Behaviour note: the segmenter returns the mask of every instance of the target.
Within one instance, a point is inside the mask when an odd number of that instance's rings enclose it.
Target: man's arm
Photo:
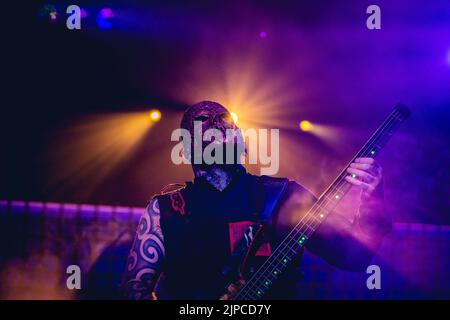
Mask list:
[[[323,258],[331,264],[343,269],[357,271],[362,271],[366,269],[385,235],[390,232],[392,223],[390,216],[387,215],[384,206],[384,202],[381,167],[371,158],[358,158],[350,166],[347,171],[349,174],[345,179],[350,183],[362,189],[361,198],[361,204],[359,208],[357,218],[352,222],[337,213],[332,213],[318,229],[307,245],[307,247],[310,251]]]
[[[359,209],[359,214],[352,223],[345,217],[337,213],[332,213],[317,230],[305,247],[313,253],[321,257],[330,264],[342,269],[352,271],[364,271],[370,263],[383,238],[390,231],[390,220],[384,220],[382,209],[374,207],[370,207],[363,203]]]
[[[134,241],[129,254],[123,284],[124,291],[127,298],[135,300],[152,299],[152,293],[161,271],[161,269],[165,254],[164,241],[162,231],[160,227],[160,211],[158,202],[155,197],[148,205],[139,222]]]
[[[385,235],[390,231],[391,225],[390,217],[385,214],[381,178],[381,172],[378,165],[372,159],[358,160],[349,172],[348,181],[353,184],[359,186],[363,189],[361,204],[358,215],[353,222],[336,212],[331,213],[305,245],[308,250],[324,259],[330,264],[342,269],[357,271],[365,270]],[[281,207],[277,225],[282,234],[291,229],[317,200],[308,190],[296,183],[291,183],[288,197]],[[350,174],[357,174],[357,180]]]

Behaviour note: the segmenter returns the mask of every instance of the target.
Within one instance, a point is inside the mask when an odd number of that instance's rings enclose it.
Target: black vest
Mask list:
[[[243,171],[221,193],[204,181],[197,179],[193,182],[188,182],[184,188],[158,196],[161,214],[160,222],[164,237],[165,251],[164,273],[160,280],[156,289],[157,295],[163,299],[218,299],[225,291],[225,284],[223,274],[223,268],[228,262],[233,248],[243,235],[243,231],[252,223],[264,223],[269,231],[274,217],[277,213],[278,204],[282,198],[288,184],[288,179],[263,176],[255,176]],[[256,267],[261,264],[275,247],[277,241],[275,237],[269,237],[269,241],[260,246],[254,262]]]

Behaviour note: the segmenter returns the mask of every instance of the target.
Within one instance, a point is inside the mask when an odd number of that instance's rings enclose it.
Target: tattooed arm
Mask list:
[[[152,299],[152,292],[161,272],[161,268],[165,253],[164,243],[162,231],[160,227],[160,213],[158,200],[154,197],[147,207],[141,218],[137,229],[135,238],[129,254],[123,284],[125,294],[128,299],[139,300]]]

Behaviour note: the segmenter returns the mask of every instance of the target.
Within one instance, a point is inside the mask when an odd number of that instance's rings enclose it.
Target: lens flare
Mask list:
[[[138,111],[136,112],[125,112],[98,114],[81,117],[75,120],[60,131],[58,138],[53,140],[48,152],[45,163],[47,170],[48,184],[46,188],[54,194],[76,193],[81,197],[88,197],[107,177],[111,175],[122,162],[130,158],[136,151],[146,135],[155,123],[149,120],[149,115],[147,111]],[[82,185],[87,178],[90,187],[80,188],[80,182]]]
[[[150,119],[154,122],[158,122],[161,118],[162,116],[160,111],[155,109],[150,111]]]
[[[312,131],[314,127],[312,123],[306,120],[304,120],[300,122],[299,126],[301,130],[306,132],[311,131]]]
[[[230,112],[230,114],[232,118],[234,123],[236,124],[238,121],[238,117],[236,113],[232,112]]]

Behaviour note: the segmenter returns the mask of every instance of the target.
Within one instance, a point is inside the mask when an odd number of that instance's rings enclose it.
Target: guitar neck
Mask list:
[[[345,171],[355,159],[361,157],[369,157],[373,158],[377,157],[379,153],[402,123],[409,117],[410,113],[409,109],[405,106],[401,105],[397,105],[370,138],[345,167],[326,190],[322,194],[316,202],[297,224],[281,242],[264,263],[250,278],[235,297],[236,300],[256,300],[262,298],[263,296],[295,257],[320,225],[333,210],[349,190],[351,186],[344,178],[349,174]]]

